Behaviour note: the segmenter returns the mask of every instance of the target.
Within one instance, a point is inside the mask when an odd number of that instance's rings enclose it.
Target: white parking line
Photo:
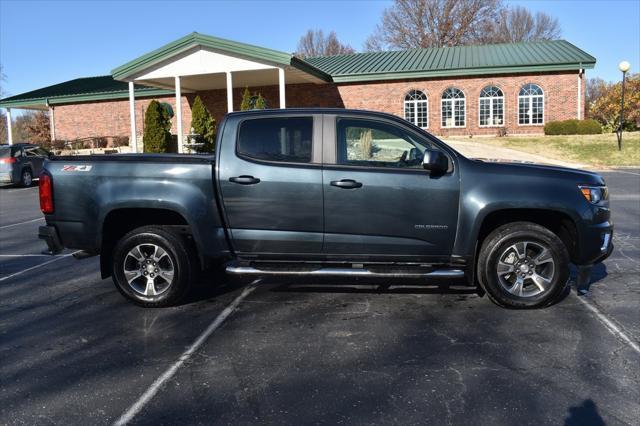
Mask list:
[[[8,225],[0,226],[0,229],[4,229],[29,223],[33,223],[33,222],[45,220],[45,219],[46,218],[43,217],[39,218],[27,221],[16,223]]]
[[[9,193],[23,191],[32,189],[37,188],[39,187],[37,186],[33,186],[31,187],[18,189],[8,190],[7,190],[3,192]]]
[[[585,296],[577,296],[578,300],[591,311],[595,314],[599,321],[615,336],[624,342],[629,346],[636,352],[640,354],[640,346],[603,313],[601,311],[597,306],[593,304],[588,301]]]
[[[634,175],[640,176],[640,173],[632,172],[624,170],[616,169],[614,169],[610,172],[617,173],[622,173]]]
[[[24,257],[55,257],[66,256],[64,255],[60,255],[40,254],[1,254],[0,257],[1,258]]]
[[[60,260],[70,256],[80,251],[76,251],[76,252],[58,256],[48,261],[34,266],[18,272],[0,278],[0,282],[1,282],[14,277],[25,273],[33,270]]]
[[[152,384],[142,395],[126,412],[122,414],[114,424],[116,426],[128,424],[157,393],[164,384],[174,376],[177,371],[202,345],[210,336],[237,308],[242,301],[253,291],[255,290],[257,281],[246,287],[238,297],[220,313],[208,327],[178,359],[178,360],[157,379]]]

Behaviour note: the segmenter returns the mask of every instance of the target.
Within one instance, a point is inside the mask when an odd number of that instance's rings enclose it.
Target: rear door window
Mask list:
[[[240,126],[237,145],[237,153],[241,156],[259,160],[279,162],[300,163],[311,163],[312,153],[313,117],[282,117],[280,118],[263,118],[249,119],[242,122]]]

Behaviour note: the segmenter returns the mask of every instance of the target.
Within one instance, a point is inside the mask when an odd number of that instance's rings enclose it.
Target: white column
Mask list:
[[[130,142],[131,152],[136,153],[137,151],[137,140],[136,123],[135,100],[135,91],[133,82],[129,82],[129,92],[130,114],[130,125],[131,129]]]
[[[582,88],[582,69],[580,69],[578,73],[577,81],[578,85],[577,96],[577,119],[580,120],[581,118],[581,106],[582,102],[581,100],[582,94],[581,96]]]
[[[176,113],[177,127],[178,153],[183,153],[183,141],[182,118],[181,91],[181,78],[176,75],[175,80]]]
[[[282,109],[286,108],[285,91],[285,72],[283,68],[278,68],[279,80],[279,104],[281,109]]]
[[[232,112],[233,110],[233,93],[232,76],[231,72],[227,71],[226,74],[226,80],[227,96],[228,112]]]
[[[55,127],[55,118],[54,113],[55,115],[55,110],[53,106],[49,106],[49,114],[50,126],[51,140],[52,142],[56,140]]]
[[[11,109],[7,107],[6,111],[7,129],[7,136],[8,144],[11,145],[13,144],[12,123],[11,113]]]

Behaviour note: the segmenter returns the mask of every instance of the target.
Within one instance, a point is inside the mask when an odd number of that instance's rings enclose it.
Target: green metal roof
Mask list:
[[[171,56],[185,51],[197,46],[201,46],[218,51],[226,52],[259,61],[264,61],[281,66],[293,66],[328,82],[332,80],[330,76],[312,65],[288,53],[239,42],[201,34],[195,32],[159,48],[112,70],[113,77],[117,79],[124,79],[152,65],[160,62]]]
[[[10,97],[0,100],[0,107],[40,107],[50,105],[88,101],[129,98],[128,83],[115,80],[111,75],[75,79]],[[135,84],[135,91],[136,97],[155,96],[173,94],[173,91]]]
[[[113,70],[113,76],[101,76],[76,79],[0,100],[0,107],[42,108],[47,105],[128,98],[128,86],[126,82],[118,81],[168,57],[198,45],[283,66],[288,64],[328,82],[350,82],[473,75],[563,71],[594,67],[596,59],[567,41],[562,40],[524,43],[465,46],[362,53],[301,59],[287,53],[200,34],[193,33],[136,59]],[[135,85],[136,97],[171,95],[174,91],[139,85]]]
[[[596,59],[567,41],[558,40],[536,42],[416,49],[397,51],[374,52],[310,58],[304,60],[331,75],[334,82],[347,82],[432,77],[529,72],[572,70],[594,67]]]

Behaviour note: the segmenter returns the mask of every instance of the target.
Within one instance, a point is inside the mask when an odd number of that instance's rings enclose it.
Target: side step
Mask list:
[[[442,279],[463,278],[465,275],[464,271],[459,269],[439,269],[426,272],[399,271],[395,272],[377,272],[366,269],[352,268],[322,268],[310,270],[291,270],[259,269],[248,266],[226,266],[226,272],[233,275],[250,275],[273,276],[327,276],[364,277],[404,278],[435,278]]]

